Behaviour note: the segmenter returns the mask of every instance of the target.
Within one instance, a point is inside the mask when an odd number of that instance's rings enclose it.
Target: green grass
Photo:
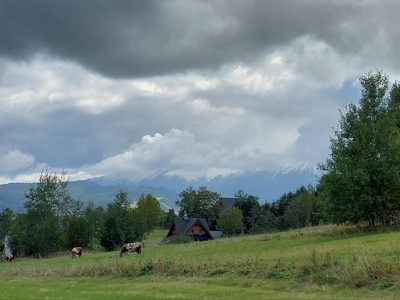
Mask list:
[[[118,258],[118,251],[93,253],[84,252],[82,258],[72,259],[67,254],[47,259],[28,259],[16,258],[12,263],[0,265],[0,299],[113,299],[137,297],[141,299],[319,299],[397,299],[400,288],[400,232],[372,234],[354,234],[349,236],[340,232],[335,225],[280,233],[217,239],[213,241],[171,245],[159,245],[159,241],[165,236],[166,231],[154,231],[149,237],[141,255],[131,254],[123,258]]]
[[[149,234],[148,239],[151,240],[155,240],[159,242],[167,235],[168,231],[169,230],[154,230],[153,232]]]

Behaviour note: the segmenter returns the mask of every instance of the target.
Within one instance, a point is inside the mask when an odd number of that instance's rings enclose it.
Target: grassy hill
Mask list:
[[[120,258],[117,251],[92,253],[84,252],[82,258],[73,260],[65,253],[60,256],[47,259],[28,259],[18,258],[10,264],[3,264],[0,273],[1,286],[0,293],[1,298],[85,299],[102,298],[122,299],[137,297],[141,299],[337,299],[397,299],[400,286],[400,232],[368,234],[351,234],[343,227],[325,226],[280,233],[217,239],[212,241],[183,244],[162,245],[158,244],[167,231],[155,231],[148,239],[141,255],[133,254]]]

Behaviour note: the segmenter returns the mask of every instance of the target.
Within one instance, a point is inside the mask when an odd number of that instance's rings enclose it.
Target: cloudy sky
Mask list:
[[[261,169],[273,171],[300,166],[315,168],[317,163],[325,161],[329,154],[329,138],[339,121],[339,109],[343,110],[346,104],[357,102],[360,96],[359,77],[370,71],[383,70],[393,82],[400,79],[400,34],[400,1],[344,0],[329,1],[311,0],[226,0],[104,1],[100,0],[30,1],[0,0],[0,183],[17,182],[36,182],[41,171],[59,172],[66,169],[71,181],[106,175],[138,180],[162,173],[181,176],[187,179]]]

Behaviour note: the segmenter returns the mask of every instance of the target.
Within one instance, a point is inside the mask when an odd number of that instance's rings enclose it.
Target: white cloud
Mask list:
[[[6,153],[2,155],[0,155],[0,172],[5,173],[17,171],[22,169],[27,168],[33,165],[35,161],[34,157],[31,155],[23,152],[17,149],[13,149],[15,150],[10,150]]]
[[[164,133],[144,134],[139,142],[135,142],[125,150],[117,150],[117,154],[108,155],[98,162],[77,168],[65,167],[73,180],[84,179],[101,175],[122,176],[137,179],[155,176],[163,172],[191,179],[203,176],[225,175],[249,169],[270,169],[275,171],[288,164],[316,163],[293,153],[301,152],[298,140],[307,139],[310,143],[327,144],[316,140],[311,136],[301,137],[309,132],[300,129],[307,123],[313,126],[313,116],[325,111],[326,101],[316,101],[318,94],[312,95],[307,91],[313,88],[340,87],[339,81],[347,79],[345,75],[333,71],[331,83],[320,82],[320,78],[310,71],[315,77],[306,75],[301,65],[306,58],[311,60],[316,54],[308,54],[307,45],[314,41],[304,39],[278,51],[268,54],[256,65],[225,65],[215,73],[189,73],[134,80],[117,80],[107,79],[89,72],[73,64],[54,61],[37,60],[17,70],[16,65],[11,65],[5,74],[6,82],[21,76],[30,79],[29,84],[3,90],[10,98],[3,98],[9,112],[25,111],[25,116],[32,124],[36,122],[45,124],[48,111],[63,111],[69,108],[75,108],[83,114],[105,116],[118,107],[123,109],[128,104],[134,104],[135,114],[143,124],[136,125],[145,127],[150,123],[172,127]],[[19,180],[30,180],[39,176],[35,174],[20,175]],[[322,51],[321,56],[325,56],[325,45],[312,48],[314,52]],[[110,133],[117,136],[121,134],[117,130]],[[336,57],[328,52],[327,58]],[[108,138],[99,134],[100,139]],[[35,78],[35,73],[42,74]],[[86,136],[89,140],[94,137]]]

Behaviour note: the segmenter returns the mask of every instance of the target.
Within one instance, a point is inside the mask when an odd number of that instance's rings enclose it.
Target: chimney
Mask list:
[[[188,217],[185,211],[184,213],[183,220],[187,221],[188,219]]]

